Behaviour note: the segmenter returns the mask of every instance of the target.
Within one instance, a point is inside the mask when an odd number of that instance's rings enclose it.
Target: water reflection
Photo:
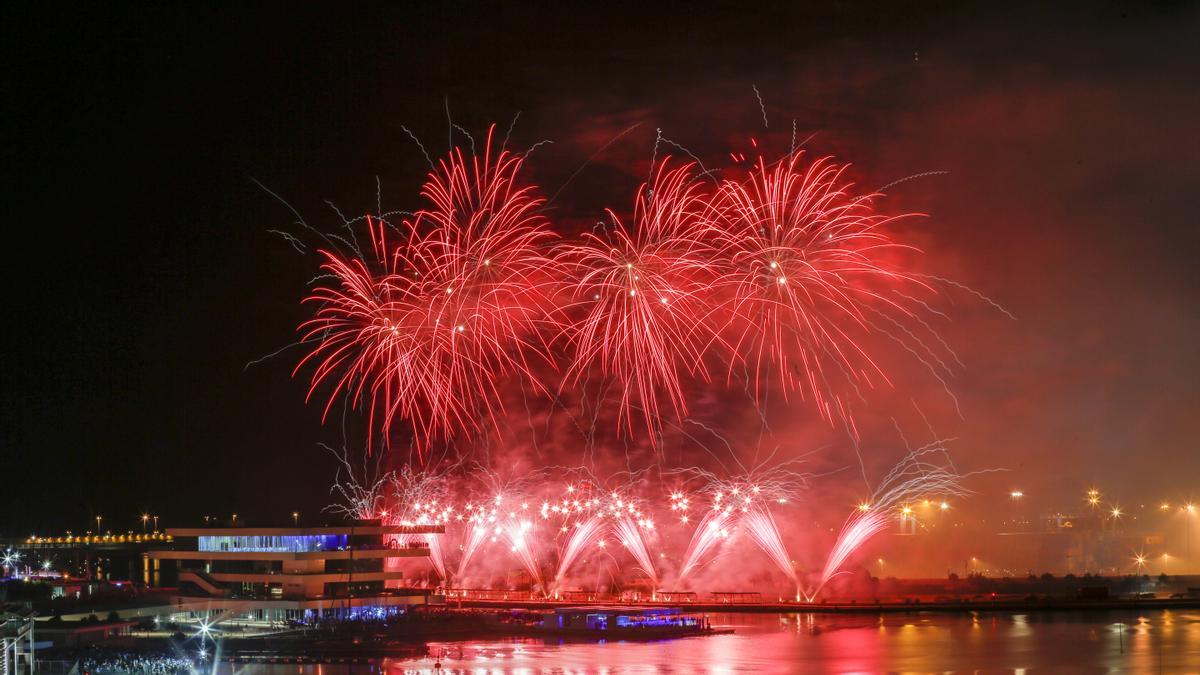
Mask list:
[[[713,625],[734,628],[735,634],[654,642],[565,643],[526,639],[480,640],[430,643],[430,656],[418,659],[380,659],[369,665],[298,665],[222,666],[219,672],[338,675],[346,673],[445,673],[449,675],[617,675],[711,673],[776,673],[827,672],[850,673],[903,672],[1169,672],[1200,672],[1200,612],[1162,612],[1140,613],[938,614],[924,613],[870,615],[776,614],[712,614]],[[440,659],[441,670],[434,670],[434,658]]]

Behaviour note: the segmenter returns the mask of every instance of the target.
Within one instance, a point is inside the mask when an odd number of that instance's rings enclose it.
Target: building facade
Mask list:
[[[0,607],[0,675],[15,675],[35,672],[35,642],[34,615],[31,610],[18,607]]]
[[[167,530],[175,545],[172,550],[156,550],[149,553],[153,568],[160,573],[162,585],[179,587],[178,608],[183,611],[202,611],[218,620],[239,614],[250,620],[311,622],[326,618],[399,613],[411,605],[442,601],[426,590],[406,588],[402,571],[394,569],[397,559],[429,557],[428,537],[444,532],[443,526],[392,526],[373,521],[359,521],[344,525],[317,527],[249,527],[175,528]]]

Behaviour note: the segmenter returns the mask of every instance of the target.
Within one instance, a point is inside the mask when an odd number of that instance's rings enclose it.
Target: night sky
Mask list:
[[[955,458],[964,469],[1008,468],[972,483],[983,499],[1019,486],[1040,506],[1068,509],[1093,482],[1125,502],[1200,497],[1200,292],[1197,187],[1200,183],[1200,11],[1186,5],[1109,4],[1080,12],[842,3],[818,11],[731,3],[727,9],[656,10],[646,3],[601,10],[403,2],[380,11],[187,10],[169,6],[76,9],[7,5],[0,17],[4,55],[5,317],[0,358],[0,535],[84,528],[97,513],[118,529],[133,528],[141,512],[159,513],[168,525],[237,512],[253,522],[282,521],[295,509],[313,515],[327,502],[334,462],[316,443],[338,441],[340,431],[304,402],[305,380],[290,378],[296,351],[246,369],[247,363],[290,343],[305,312],[298,303],[317,265],[269,230],[293,228],[291,213],[252,181],[257,178],[315,224],[337,224],[327,199],[351,214],[375,209],[377,176],[385,209],[414,207],[425,161],[400,125],[413,129],[435,153],[447,147],[446,111],[478,136],[493,121],[505,126],[520,111],[513,144],[524,147],[549,139],[530,159],[531,176],[551,194],[594,151],[632,123],[642,124],[597,158],[563,193],[556,216],[567,223],[594,220],[605,205],[626,205],[649,160],[656,127],[714,164],[755,137],[786,149],[793,119],[811,152],[853,162],[855,178],[869,188],[922,172],[945,172],[891,188],[888,207],[930,214],[904,226],[903,236],[924,249],[923,266],[992,296],[1019,318],[1015,322],[966,295],[955,295],[945,335],[967,366],[952,383],[964,416],[947,414],[935,381],[906,385],[900,408],[921,400],[941,435],[957,437]],[[761,90],[770,124],[765,130],[752,85]],[[881,409],[882,427],[900,413]]]

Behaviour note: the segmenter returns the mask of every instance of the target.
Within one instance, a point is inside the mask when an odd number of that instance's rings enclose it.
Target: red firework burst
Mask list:
[[[564,247],[562,255],[573,278],[575,304],[583,309],[583,315],[567,329],[574,354],[566,380],[577,383],[596,363],[602,375],[619,386],[618,427],[632,431],[632,415],[639,410],[653,438],[661,394],[678,417],[686,414],[686,402],[681,379],[685,373],[707,378],[703,355],[714,339],[707,320],[710,309],[708,293],[714,280],[712,250],[709,240],[708,203],[697,184],[691,164],[668,171],[666,159],[656,169],[651,185],[642,184],[636,195],[632,223],[628,227],[610,210],[613,227],[602,234],[584,233],[581,243]]]
[[[845,386],[872,385],[876,379],[887,382],[886,374],[858,340],[873,329],[870,315],[893,309],[909,314],[885,288],[913,280],[894,269],[884,260],[886,253],[905,246],[892,242],[882,228],[899,217],[876,214],[870,204],[874,195],[854,196],[844,174],[846,168],[821,159],[802,169],[798,154],[768,167],[761,157],[746,181],[723,181],[717,200],[718,255],[722,265],[720,284],[729,307],[727,333],[736,358],[748,367],[756,396],[761,396],[764,377],[777,376],[785,393],[792,390],[812,399],[824,419],[853,422],[840,392]]]
[[[490,129],[483,154],[467,157],[457,148],[430,174],[421,194],[432,204],[402,224],[405,233],[389,241],[387,223],[369,218],[372,247],[370,259],[323,250],[324,270],[338,282],[316,288],[305,301],[320,305],[313,318],[301,325],[304,341],[317,343],[296,369],[314,361],[309,397],[326,381],[332,382],[325,414],[342,395],[370,410],[370,428],[388,430],[399,416],[412,424],[418,455],[433,441],[450,439],[463,430],[479,430],[485,418],[495,423],[504,406],[498,383],[518,373],[540,388],[531,371],[530,359],[546,360],[545,325],[555,316],[548,306],[557,265],[546,253],[554,235],[537,209],[544,201],[529,187],[516,183],[522,160],[502,149],[494,156]]]

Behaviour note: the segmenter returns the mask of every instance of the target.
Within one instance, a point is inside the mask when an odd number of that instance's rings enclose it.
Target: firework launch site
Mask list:
[[[539,553],[536,566],[528,563],[505,532],[490,527],[475,564],[453,565],[454,578],[494,581],[489,588],[446,587],[438,569],[455,559],[436,559],[454,539],[458,521],[388,525],[378,519],[304,525],[296,512],[290,525],[259,527],[231,520],[143,534],[38,536],[12,541],[5,549],[1,594],[12,626],[23,626],[26,643],[39,645],[39,660],[49,667],[79,663],[165,664],[168,669],[190,664],[349,663],[368,658],[435,659],[428,641],[532,637],[581,640],[646,640],[731,633],[733,629],[712,626],[713,618],[742,613],[790,615],[845,614],[924,616],[957,612],[979,617],[1034,613],[1179,611],[1200,608],[1200,575],[1134,573],[1107,575],[1096,572],[995,577],[976,559],[977,571],[930,579],[873,576],[866,563],[847,564],[814,591],[796,590],[784,572],[754,577],[761,586],[709,591],[668,578],[674,556],[654,555],[648,568],[663,575],[652,586],[643,570],[624,577],[614,556],[626,549],[619,526],[604,525],[588,551],[566,561]],[[737,572],[754,568],[750,555],[767,557],[747,533],[741,550],[733,533],[720,545],[736,549]],[[937,543],[936,527],[922,534],[891,533],[902,541],[927,536],[922,548]],[[516,525],[533,551],[534,525]],[[9,647],[13,664],[26,658],[15,640]],[[584,589],[599,568],[608,582]],[[739,576],[726,572],[698,579],[728,581]],[[821,582],[798,572],[802,584]],[[556,562],[560,571],[540,566]]]

